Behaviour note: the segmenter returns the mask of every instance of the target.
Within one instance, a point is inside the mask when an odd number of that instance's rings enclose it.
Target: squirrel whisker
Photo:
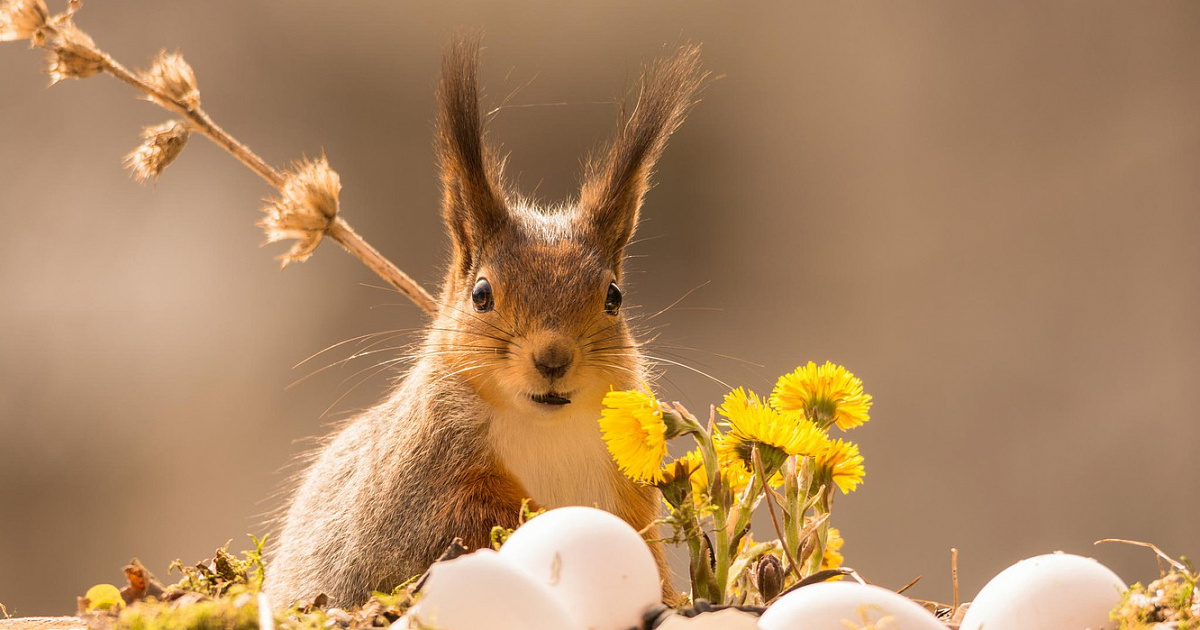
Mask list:
[[[309,356],[292,367],[294,369],[323,354],[344,345],[384,335],[392,335],[393,338],[402,334],[419,330],[423,330],[423,328],[407,328],[405,329],[395,329],[365,334],[350,338],[333,344]]]
[[[640,356],[644,358],[655,362],[668,364],[686,369],[706,378],[727,389],[732,389],[732,386],[711,375],[704,371],[687,364],[662,357],[643,353],[639,354],[629,353],[608,353],[599,356],[609,357],[613,358],[620,357],[629,357]]]
[[[662,309],[646,318],[648,320],[653,319],[661,315],[675,307],[689,297],[698,290],[712,283],[711,280],[704,282],[697,286],[689,290],[670,304]]]
[[[509,330],[502,328],[497,324],[484,320],[476,314],[453,305],[446,305],[453,311],[462,315],[466,315],[470,321],[484,324],[494,329],[503,334],[514,337],[518,335],[513,330]],[[515,328],[516,322],[509,321],[503,318],[503,313],[497,311],[493,313],[502,318],[501,323],[511,326]]]
[[[739,357],[688,346],[655,344],[649,341],[643,343],[643,346],[651,349],[662,348],[695,352],[701,353],[724,359],[735,361],[751,367],[761,368],[765,368],[765,366]]]
[[[403,346],[394,346],[367,351],[359,352],[345,358],[326,365],[318,369],[312,371],[289,384],[283,389],[288,390],[305,381],[332,368],[343,366],[352,361],[361,357],[379,353],[403,349],[408,345]]]

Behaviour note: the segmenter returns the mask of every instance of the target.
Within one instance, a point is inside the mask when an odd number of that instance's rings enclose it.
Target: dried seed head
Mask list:
[[[168,165],[180,154],[188,139],[190,131],[185,123],[173,120],[159,125],[145,128],[142,133],[143,142],[132,152],[126,156],[124,164],[131,172],[132,177],[141,184],[152,178],[157,179]]]
[[[51,86],[67,78],[85,78],[96,74],[105,70],[108,64],[106,58],[97,48],[92,38],[73,24],[72,20],[67,19],[56,22],[52,29],[48,29],[47,40],[45,45],[51,52],[49,59],[50,65],[47,71],[51,78]]]
[[[141,78],[147,83],[170,98],[184,105],[190,109],[194,109],[200,105],[200,96],[197,86],[195,75],[191,67],[178,52],[171,53],[164,50],[159,52],[151,68],[141,73]]]
[[[270,199],[264,209],[266,216],[257,223],[266,232],[268,243],[289,239],[297,240],[291,249],[279,257],[284,267],[291,262],[302,262],[312,255],[339,209],[340,177],[329,167],[327,159],[323,156],[316,160],[303,160],[295,163],[286,177],[278,198]]]
[[[45,26],[49,17],[47,8],[43,0],[0,0],[0,41],[13,41],[34,38],[40,29]]]

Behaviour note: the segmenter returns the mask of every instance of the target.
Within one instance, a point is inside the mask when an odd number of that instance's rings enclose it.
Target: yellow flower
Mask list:
[[[820,478],[834,482],[844,494],[854,491],[862,481],[865,475],[864,460],[856,444],[840,439],[827,442],[826,447],[814,457]]]
[[[820,366],[811,362],[779,378],[769,401],[777,409],[784,412],[800,412],[823,428],[835,423],[844,431],[867,422],[872,401],[871,396],[864,393],[861,380],[841,366],[828,362]]]
[[[754,442],[766,447],[759,451],[768,468],[777,468],[787,456],[794,455],[806,456],[815,454],[824,448],[824,443],[829,440],[815,424],[796,415],[782,413],[765,404],[757,394],[738,388],[726,395],[723,405],[717,410],[727,419],[726,425],[730,430],[724,437],[723,449],[735,452],[744,463],[752,464],[751,452]]]
[[[635,390],[607,392],[603,400],[604,407],[599,423],[606,446],[623,473],[633,480],[644,483],[658,483],[663,481],[662,463],[667,453],[666,442],[666,426],[662,416],[662,409],[655,396]]]
[[[840,534],[839,529],[830,527],[828,531],[827,541],[820,568],[823,570],[841,568],[844,558],[840,551],[844,545],[844,540]]]

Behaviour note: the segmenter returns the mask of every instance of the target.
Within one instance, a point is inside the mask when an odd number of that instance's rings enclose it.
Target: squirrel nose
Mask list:
[[[545,377],[551,379],[562,377],[566,372],[572,361],[572,352],[570,347],[562,342],[553,342],[547,344],[536,351],[533,357],[533,361],[537,370]]]

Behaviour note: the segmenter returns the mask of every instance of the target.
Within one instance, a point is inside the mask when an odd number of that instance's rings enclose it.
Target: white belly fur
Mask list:
[[[574,505],[588,506],[613,511],[617,508],[616,485],[619,474],[601,437],[598,422],[600,415],[599,407],[572,405],[551,414],[510,412],[495,416],[491,425],[492,441],[502,462],[540,506],[550,508]]]

